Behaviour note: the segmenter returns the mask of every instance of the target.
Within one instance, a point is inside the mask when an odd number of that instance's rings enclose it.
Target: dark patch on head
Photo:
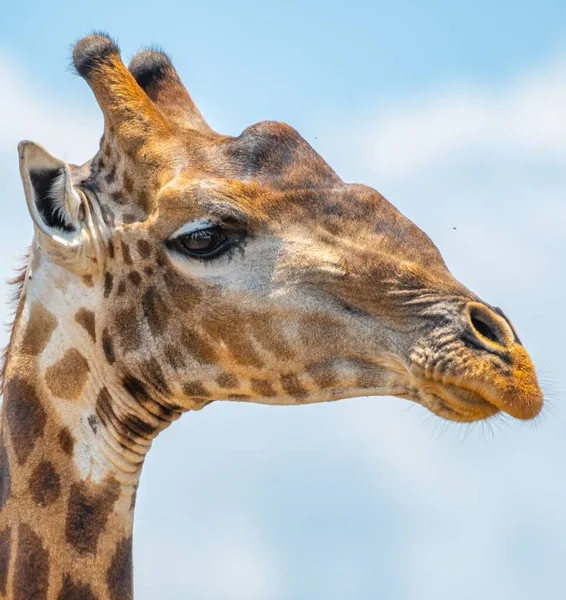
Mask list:
[[[297,397],[303,396],[307,391],[300,383],[297,375],[291,374],[287,374],[280,377],[281,384],[285,392],[292,396]]]
[[[10,559],[11,547],[11,528],[9,526],[0,532],[0,596],[6,596],[7,592],[8,575],[8,571]]]
[[[235,376],[225,373],[219,376],[216,381],[219,386],[225,389],[234,389],[238,387],[239,383],[238,379]]]
[[[93,277],[90,275],[83,275],[82,278],[83,283],[88,287],[93,287],[94,285]]]
[[[61,490],[61,486],[60,477],[52,463],[47,461],[41,461],[34,470],[29,481],[29,488],[31,496],[35,503],[42,507],[46,507],[54,502],[59,497]]]
[[[272,397],[278,395],[270,382],[263,380],[251,378],[250,382],[251,388],[254,393],[261,397]]]
[[[158,335],[162,333],[166,327],[170,311],[159,294],[153,287],[149,287],[143,296],[142,301],[143,312],[146,318],[152,334],[154,335]]]
[[[110,259],[114,259],[115,255],[115,251],[114,246],[112,241],[111,239],[108,243],[108,255]]]
[[[141,275],[137,271],[133,270],[135,271],[131,271],[128,275],[129,280],[131,281],[133,285],[137,287],[141,283],[142,279]]]
[[[141,239],[137,241],[137,248],[141,258],[146,259],[150,257],[151,253],[151,247],[150,243],[146,240],[145,239]]]
[[[83,77],[87,79],[99,69],[104,66],[110,65],[113,57],[118,56],[120,52],[116,43],[107,34],[94,34],[82,38],[75,46],[73,52],[73,61],[76,71]]]
[[[77,583],[73,581],[71,575],[66,574],[63,579],[63,584],[57,596],[57,600],[97,600],[97,598],[93,592],[89,584]]]
[[[94,342],[96,342],[96,338],[95,317],[94,312],[84,308],[81,308],[75,315],[75,321],[83,327],[87,332],[90,336]]]
[[[104,298],[108,298],[112,290],[113,284],[113,277],[112,273],[108,272],[105,273],[104,282]]]
[[[105,356],[108,363],[112,365],[115,361],[115,356],[113,344],[112,339],[109,334],[108,330],[105,328],[102,333],[102,345]]]
[[[133,571],[132,558],[132,538],[128,537],[118,542],[113,556],[106,574],[106,580],[108,588],[110,600],[132,600],[133,596],[133,590],[132,575]]]
[[[183,392],[189,397],[198,397],[205,398],[211,396],[207,389],[203,386],[201,382],[197,381],[191,381],[183,384]]]
[[[49,584],[49,553],[43,546],[41,540],[27,524],[21,524],[18,528],[18,536],[15,565],[14,564],[13,600],[47,600]]]
[[[153,274],[153,268],[149,266],[145,266],[147,267],[144,267],[144,273],[148,276],[152,276]]]
[[[110,185],[113,184],[116,178],[116,167],[112,166],[110,170],[104,177],[106,184]]]
[[[108,519],[119,496],[119,484],[114,480],[107,480],[100,484],[86,483],[88,482],[75,483],[71,485],[66,518],[65,533],[67,541],[80,555],[95,554],[99,538],[105,527]]]
[[[125,264],[131,265],[133,261],[132,260],[130,249],[128,245],[122,240],[121,243],[122,254],[123,260]]]
[[[11,493],[11,478],[8,452],[3,439],[3,434],[0,434],[0,513],[1,513]]]
[[[58,440],[61,448],[67,456],[71,456],[73,452],[74,446],[74,440],[68,428],[64,427],[60,432],[58,436]]]
[[[6,383],[4,395],[5,409],[10,435],[17,460],[20,465],[24,464],[28,458],[38,439],[42,436],[47,418],[46,412],[40,401],[35,389],[26,381],[18,377],[14,377]]]

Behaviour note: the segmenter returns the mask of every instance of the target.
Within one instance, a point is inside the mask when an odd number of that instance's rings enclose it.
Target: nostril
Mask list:
[[[494,327],[480,318],[476,315],[471,315],[471,322],[474,329],[482,336],[488,339],[493,342],[500,343],[497,333]]]

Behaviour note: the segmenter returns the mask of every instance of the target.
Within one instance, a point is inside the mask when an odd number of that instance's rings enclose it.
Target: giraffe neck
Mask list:
[[[132,535],[135,494],[144,457],[151,443],[150,439],[123,448],[117,430],[115,408],[108,409],[121,403],[112,384],[112,374],[104,371],[104,361],[97,360],[97,327],[84,290],[74,293],[62,280],[49,295],[42,295],[41,272],[33,274],[33,285],[28,279],[20,301],[7,362],[3,403],[0,418],[0,599],[68,600],[79,597],[89,600],[132,599]],[[77,295],[82,299],[80,309],[74,299]]]

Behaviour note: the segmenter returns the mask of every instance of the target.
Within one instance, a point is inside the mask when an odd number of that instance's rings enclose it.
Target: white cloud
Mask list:
[[[353,137],[358,141],[359,154],[364,157],[367,165],[378,169],[386,177],[413,176],[416,171],[455,161],[469,161],[471,155],[505,155],[512,159],[524,154],[542,161],[552,161],[563,167],[566,163],[566,59],[541,70],[521,77],[499,90],[485,89],[469,86],[453,86],[427,93],[387,110],[376,118],[368,117],[358,124]]]

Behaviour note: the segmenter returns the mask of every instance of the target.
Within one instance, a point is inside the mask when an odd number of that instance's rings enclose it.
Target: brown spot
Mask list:
[[[176,306],[182,311],[192,311],[199,302],[203,294],[202,290],[188,281],[173,269],[166,269],[163,274],[164,280],[168,290]]]
[[[74,348],[67,350],[61,359],[56,363],[47,369],[45,379],[48,389],[56,396],[68,400],[75,400],[79,398],[87,379],[88,374],[90,369],[87,361],[81,353]]]
[[[130,265],[132,264],[132,259],[130,249],[128,245],[122,240],[121,243],[122,254],[124,263]]]
[[[13,600],[47,600],[49,581],[49,554],[42,544],[41,540],[27,524],[21,524],[18,528],[18,537],[16,558],[14,567]]]
[[[151,276],[153,275],[153,271],[152,267],[147,266],[145,267],[144,268],[144,272],[147,276]]]
[[[8,569],[10,560],[11,540],[11,529],[7,526],[0,534],[0,596],[5,596],[7,593]]]
[[[150,243],[146,240],[145,239],[141,239],[137,241],[137,248],[141,258],[146,259],[151,255],[151,247]]]
[[[122,279],[119,284],[116,292],[117,296],[121,296],[125,293],[126,289],[126,283],[124,279]]]
[[[226,373],[224,373],[217,378],[217,384],[221,387],[225,389],[233,389],[238,387],[239,383],[238,379],[234,376]]]
[[[133,181],[131,177],[127,174],[124,174],[123,179],[123,186],[124,190],[127,194],[131,194],[133,190]]]
[[[208,364],[215,362],[217,355],[216,349],[214,347],[211,343],[207,341],[205,337],[200,335],[195,331],[183,328],[181,332],[181,343],[196,359],[203,363]]]
[[[169,315],[169,310],[156,290],[151,286],[145,293],[142,299],[142,305],[144,314],[146,318],[152,334],[154,335],[158,335],[162,333],[166,327]]]
[[[141,370],[144,375],[144,379],[159,393],[165,396],[170,394],[171,392],[163,371],[159,363],[154,357],[143,363],[141,366]]]
[[[138,220],[137,216],[130,213],[125,213],[127,214],[124,214],[122,219],[123,223],[128,224],[134,223]]]
[[[192,397],[198,397],[205,398],[210,396],[210,394],[202,384],[198,381],[191,381],[183,384],[183,391],[187,396]]]
[[[297,397],[303,396],[307,391],[300,383],[298,377],[293,374],[286,374],[281,377],[281,384],[285,392],[292,396]]]
[[[33,448],[36,440],[42,436],[47,418],[45,410],[40,401],[34,388],[25,381],[17,376],[7,382],[4,395],[6,415],[13,447],[17,460],[20,465],[25,463]]]
[[[307,368],[306,371],[314,381],[319,388],[325,389],[334,387],[336,385],[337,381],[335,373],[331,370],[327,368],[322,367],[319,365],[312,365]]]
[[[250,381],[252,391],[256,394],[261,397],[272,397],[277,395],[277,394],[272,385],[268,381],[257,379],[252,378]]]
[[[36,504],[45,507],[53,503],[59,497],[61,489],[60,478],[52,463],[47,461],[43,461],[35,468],[30,478],[29,487],[32,498]]]
[[[249,400],[250,396],[246,394],[228,394],[228,399],[236,401],[242,401]]]
[[[120,541],[117,546],[106,574],[106,578],[110,600],[133,600],[133,589],[132,574],[133,570],[132,563],[132,539],[129,537]]]
[[[66,574],[64,577],[62,587],[57,597],[57,600],[97,600],[89,584],[75,583],[70,575]]]
[[[75,321],[83,327],[91,337],[93,341],[96,341],[95,316],[93,311],[83,308],[81,308],[75,315]]]
[[[115,251],[114,246],[112,241],[109,241],[108,244],[108,255],[110,259],[113,259],[115,256]]]
[[[111,185],[115,181],[116,173],[116,167],[112,166],[111,170],[104,176],[105,181],[107,185]]]
[[[112,273],[108,272],[105,273],[104,284],[104,297],[107,298],[110,294],[112,290],[113,284],[113,277]]]
[[[137,287],[141,283],[142,279],[141,275],[137,271],[133,270],[135,271],[131,271],[128,275],[129,280],[131,281],[133,285]]]
[[[225,343],[236,361],[240,364],[258,368],[263,367],[263,362],[252,343],[248,325],[244,316],[227,311],[224,313],[217,312],[206,315],[202,320],[202,326],[207,333],[216,341]]]
[[[0,434],[0,513],[1,513],[11,493],[11,477],[8,453],[3,439],[3,435]]]
[[[126,203],[126,200],[121,192],[118,191],[110,193],[110,197],[112,201],[113,201],[117,204],[122,205]]]
[[[35,356],[40,354],[45,348],[51,338],[53,332],[57,326],[57,320],[43,305],[40,301],[35,301],[32,306],[28,323],[24,335],[22,346],[22,353]]]
[[[164,350],[166,360],[169,365],[175,369],[179,369],[183,367],[185,363],[182,352],[179,351],[179,348],[173,345],[167,345]]]
[[[68,428],[64,427],[60,432],[58,438],[59,443],[61,448],[66,455],[71,456],[73,452],[74,446],[74,440]]]
[[[268,315],[263,315],[254,319],[253,332],[254,336],[262,347],[272,352],[278,359],[289,359],[293,354],[289,346],[281,336],[280,332],[281,328],[279,324],[275,322],[273,318]]]
[[[125,352],[139,349],[141,342],[141,336],[139,323],[136,317],[136,309],[128,307],[117,312],[115,321],[116,335],[119,337],[121,346]]]
[[[83,283],[88,287],[93,287],[94,285],[93,277],[90,275],[83,275],[82,278]]]
[[[75,483],[71,485],[67,511],[65,531],[67,541],[80,554],[95,554],[98,540],[106,525],[107,521],[120,494],[119,484],[114,480],[107,480],[101,484]]]
[[[106,359],[109,364],[113,364],[115,361],[115,357],[112,339],[109,334],[108,329],[104,328],[102,335],[102,345],[103,349]]]

